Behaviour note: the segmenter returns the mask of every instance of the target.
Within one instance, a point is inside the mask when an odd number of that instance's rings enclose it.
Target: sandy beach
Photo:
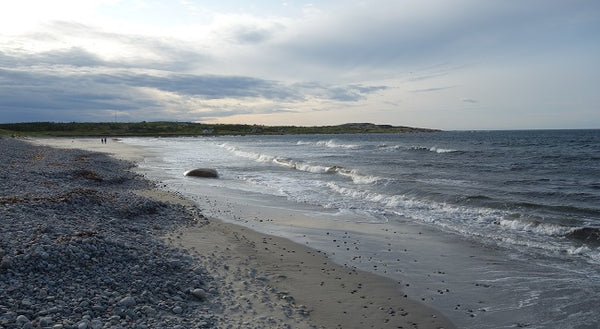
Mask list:
[[[225,222],[214,216],[199,224],[181,228],[162,237],[172,245],[190,251],[205,270],[216,279],[219,292],[211,301],[218,317],[218,328],[388,328],[454,328],[453,324],[438,312],[407,297],[402,290],[402,283],[369,273],[336,264],[323,253],[283,238],[262,234],[245,227]],[[34,144],[63,148],[72,148],[107,153],[117,158],[135,162],[144,161],[144,150],[110,139],[103,145],[99,139],[87,138],[40,138],[28,141]],[[192,208],[197,207],[193,202],[179,195],[156,189],[144,189],[135,193],[160,201]],[[220,213],[218,209],[211,209],[210,214]]]

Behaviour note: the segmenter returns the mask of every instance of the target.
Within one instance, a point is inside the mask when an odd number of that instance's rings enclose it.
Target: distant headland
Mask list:
[[[86,122],[72,122],[68,123],[46,122],[36,122],[0,124],[0,134],[8,134],[16,136],[136,136],[190,136],[233,135],[266,135],[289,134],[337,134],[360,133],[408,133],[435,132],[440,130],[434,129],[364,123],[351,123],[328,126],[273,126],[238,124],[210,124],[187,122],[147,122]]]

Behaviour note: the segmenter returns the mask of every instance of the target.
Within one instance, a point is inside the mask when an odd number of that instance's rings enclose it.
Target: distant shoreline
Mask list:
[[[14,123],[0,124],[0,134],[6,134],[18,136],[84,137],[130,137],[135,136],[154,137],[201,136],[230,135],[271,135],[294,134],[343,134],[366,133],[425,133],[442,131],[437,129],[362,123],[352,123],[329,126],[314,126],[310,127],[300,126],[273,126],[238,124],[207,124],[187,122],[94,122],[82,123],[74,122],[68,123],[46,122],[28,122],[24,123]]]

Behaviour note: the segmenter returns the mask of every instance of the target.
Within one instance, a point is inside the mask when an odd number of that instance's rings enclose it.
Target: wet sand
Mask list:
[[[284,323],[290,327],[299,328],[455,328],[440,312],[407,298],[400,283],[377,275],[336,264],[323,253],[286,239],[256,232],[249,228],[222,221],[213,215],[208,223],[169,234],[165,238],[175,245],[193,251],[204,260],[203,264],[211,274],[219,278],[222,285],[221,293],[227,295],[223,300],[224,315],[235,318],[233,322],[245,327],[252,327],[252,322],[261,317],[274,317],[273,323]],[[40,138],[31,141],[36,144],[66,148],[77,148],[108,153],[116,157],[135,162],[144,161],[144,150],[110,139],[107,144],[102,144],[99,138]],[[193,202],[178,195],[159,190],[138,192],[162,201],[180,203],[192,207]],[[275,294],[280,300],[277,304],[261,302]],[[219,214],[219,210],[212,209],[211,214]],[[280,310],[272,310],[274,304]]]

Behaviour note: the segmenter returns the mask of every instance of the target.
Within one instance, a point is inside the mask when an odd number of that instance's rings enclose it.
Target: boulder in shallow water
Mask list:
[[[218,178],[218,174],[216,170],[215,169],[205,168],[199,168],[195,169],[189,170],[184,173],[185,176],[199,177],[208,178]]]

